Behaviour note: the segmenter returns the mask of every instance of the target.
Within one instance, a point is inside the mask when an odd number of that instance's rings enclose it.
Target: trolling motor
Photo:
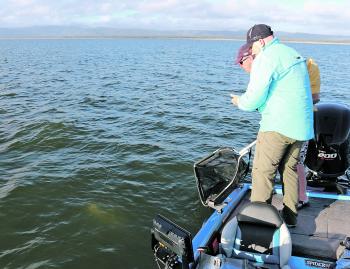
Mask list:
[[[304,163],[309,170],[306,176],[308,186],[325,187],[325,191],[336,191],[341,194],[346,194],[347,190],[350,186],[349,179],[350,145],[350,109],[346,105],[327,103],[316,104],[314,115],[314,126],[315,138],[309,141]]]

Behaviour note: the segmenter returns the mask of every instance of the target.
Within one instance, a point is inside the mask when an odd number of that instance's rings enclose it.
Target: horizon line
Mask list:
[[[222,32],[233,33],[241,32],[245,34],[246,31],[241,29],[231,29],[233,30],[218,29],[212,30],[214,29],[166,29],[144,28],[122,28],[114,26],[93,26],[85,25],[74,24],[70,25],[42,25],[20,26],[8,26],[6,27],[0,26],[0,30],[20,30],[40,28],[73,28],[71,27],[79,28],[83,28],[87,30],[92,29],[106,29],[118,31],[134,31],[157,32],[162,33],[171,32],[207,32],[218,33]],[[326,33],[325,34],[304,32],[296,32],[279,30],[275,30],[274,32],[283,34],[298,35],[323,36],[342,38],[346,39],[350,39],[350,35],[345,35]],[[39,35],[41,34],[36,34]]]
[[[222,41],[241,41],[245,42],[245,38],[239,37],[215,36],[178,36],[166,35],[162,36],[156,35],[90,35],[52,35],[30,35],[26,36],[22,35],[14,36],[0,36],[0,40],[50,40],[69,39],[74,40],[105,39],[191,39],[195,40]],[[350,39],[340,40],[311,40],[299,38],[280,38],[283,42],[292,43],[315,44],[323,44],[327,45],[331,44],[338,45],[350,45]]]

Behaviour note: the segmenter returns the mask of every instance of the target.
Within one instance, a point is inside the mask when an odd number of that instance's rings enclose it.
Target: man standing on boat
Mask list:
[[[258,24],[250,28],[247,33],[247,44],[252,46],[252,53],[255,58],[252,64],[249,83],[246,91],[242,96],[231,95],[233,104],[246,111],[253,111],[258,110],[261,114],[260,128],[257,138],[257,142],[252,172],[252,186],[251,201],[258,201],[271,203],[274,179],[278,168],[282,178],[284,191],[282,216],[289,226],[295,226],[297,222],[298,184],[298,176],[296,168],[298,162],[300,150],[303,142],[313,138],[313,110],[309,76],[304,58],[293,49],[283,44],[275,37],[270,27],[264,24]]]

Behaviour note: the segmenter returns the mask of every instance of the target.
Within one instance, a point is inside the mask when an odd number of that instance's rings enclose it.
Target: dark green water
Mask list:
[[[242,93],[249,78],[237,66],[233,66],[233,56],[241,43],[226,41],[213,41],[132,39],[126,40],[0,40],[0,268],[12,269],[63,268],[131,268],[148,269],[155,268],[150,247],[150,229],[153,217],[159,212],[195,233],[211,211],[203,209],[199,201],[192,169],[193,162],[203,157],[220,146],[234,146],[239,148],[253,140],[258,128],[259,114],[236,111],[230,103],[229,93]],[[349,104],[349,80],[350,66],[347,58],[350,53],[350,46],[290,44],[306,56],[313,56],[320,65],[322,84],[322,99]],[[329,59],[339,59],[336,64]]]

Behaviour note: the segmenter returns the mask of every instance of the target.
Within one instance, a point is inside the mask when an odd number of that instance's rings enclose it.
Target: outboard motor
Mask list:
[[[314,118],[314,124],[315,138],[309,141],[305,160],[305,164],[310,171],[308,172],[307,176],[308,186],[319,186],[326,187],[326,189],[332,190],[336,189],[338,193],[345,194],[349,186],[349,175],[346,173],[349,168],[349,161],[350,149],[349,145],[350,123],[350,109],[345,105],[325,103],[315,105]]]

